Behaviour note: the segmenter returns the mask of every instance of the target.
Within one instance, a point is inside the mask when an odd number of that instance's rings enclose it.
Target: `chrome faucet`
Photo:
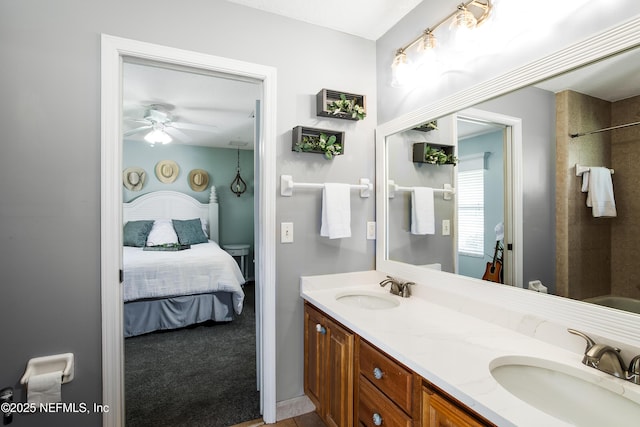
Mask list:
[[[637,355],[631,360],[627,374],[627,379],[635,384],[640,384],[640,355]]]
[[[598,344],[588,336],[582,332],[572,329],[567,329],[568,332],[583,338],[587,343],[582,363],[586,365],[622,379],[627,380],[636,384],[640,384],[640,355],[633,358],[627,370],[623,359],[620,354],[620,349],[604,344]]]
[[[383,287],[388,284],[390,284],[390,293],[394,295],[403,296],[401,297],[407,298],[411,296],[411,292],[409,286],[414,285],[414,282],[406,282],[390,276],[386,276],[388,277],[380,282],[380,286]]]

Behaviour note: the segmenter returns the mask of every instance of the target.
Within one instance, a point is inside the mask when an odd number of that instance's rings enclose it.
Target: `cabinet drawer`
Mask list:
[[[364,341],[360,339],[359,352],[359,372],[394,402],[411,415],[412,407],[413,377],[412,372],[406,369],[390,358]]]
[[[412,427],[412,419],[390,400],[378,390],[366,379],[361,374],[359,377],[359,395],[357,413],[358,426],[374,427],[380,425],[386,427]],[[378,416],[378,424],[375,423],[374,417]]]

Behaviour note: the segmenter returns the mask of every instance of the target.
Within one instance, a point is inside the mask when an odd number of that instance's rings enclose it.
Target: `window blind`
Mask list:
[[[473,256],[484,257],[484,169],[476,169],[475,170],[461,171],[458,174],[458,251],[463,254]]]

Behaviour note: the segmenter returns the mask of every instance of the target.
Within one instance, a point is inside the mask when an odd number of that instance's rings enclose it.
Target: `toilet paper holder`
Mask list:
[[[39,357],[30,359],[27,364],[26,370],[20,381],[21,384],[25,385],[29,383],[29,378],[33,375],[39,375],[58,371],[62,371],[62,384],[72,381],[74,377],[74,353],[65,353],[61,354]]]

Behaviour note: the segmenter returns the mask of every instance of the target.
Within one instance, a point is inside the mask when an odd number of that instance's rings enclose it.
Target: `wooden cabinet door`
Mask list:
[[[469,415],[463,410],[459,408],[451,402],[429,389],[425,387],[422,392],[423,396],[423,404],[422,427],[483,427],[491,424],[482,424],[474,418]]]
[[[324,316],[316,310],[305,304],[304,319],[304,389],[305,393],[312,401],[318,410],[318,413],[322,416],[321,410],[324,406],[324,389],[322,382],[325,376],[324,371],[326,364],[324,353],[325,334],[317,330],[317,325],[324,329]]]
[[[325,345],[326,357],[326,404],[324,416],[325,422],[332,427],[353,427],[353,416],[354,364],[353,360],[354,346],[354,334],[327,319],[325,320],[327,333]]]

